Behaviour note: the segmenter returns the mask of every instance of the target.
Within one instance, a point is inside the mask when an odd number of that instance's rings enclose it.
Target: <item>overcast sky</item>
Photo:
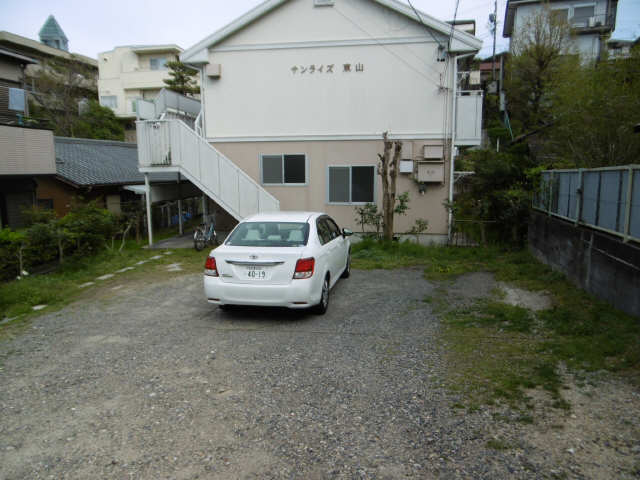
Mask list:
[[[184,48],[188,48],[260,3],[263,0],[187,0],[182,2],[174,0],[110,0],[99,2],[87,0],[0,0],[0,29],[38,40],[38,31],[50,13],[54,15],[68,38],[71,51],[95,58],[99,52],[107,51],[118,45],[175,43]],[[457,19],[476,19],[477,35],[485,42],[480,55],[484,57],[491,54],[492,39],[487,27],[489,14],[493,9],[494,0],[459,0]],[[615,34],[615,38],[634,38],[640,35],[640,0],[620,0],[618,8],[618,23]],[[456,0],[411,0],[414,7],[442,20],[453,19]],[[508,40],[502,37],[502,25],[504,18],[506,0],[498,0],[498,19],[497,52],[508,48]]]

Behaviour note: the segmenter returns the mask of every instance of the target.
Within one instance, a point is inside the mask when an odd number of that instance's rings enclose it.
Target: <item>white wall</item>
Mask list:
[[[451,99],[447,92],[439,89],[445,70],[445,62],[437,62],[437,44],[421,25],[399,14],[368,0],[336,0],[334,7],[313,7],[313,0],[291,1],[213,48],[209,53],[209,62],[222,64],[221,79],[205,79],[204,92],[207,138],[218,140],[274,137],[363,136],[379,136],[384,130],[411,138],[443,138],[444,110],[450,107]],[[294,67],[323,66],[324,73],[292,73]],[[453,68],[450,64],[444,85],[449,85]],[[357,63],[364,65],[364,72],[354,71]],[[343,64],[351,64],[351,73],[344,72]],[[334,65],[334,73],[326,73],[327,65]]]

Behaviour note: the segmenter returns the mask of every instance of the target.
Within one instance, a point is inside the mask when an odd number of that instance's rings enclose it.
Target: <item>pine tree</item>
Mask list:
[[[186,96],[192,96],[200,93],[200,87],[196,85],[196,80],[197,70],[191,68],[179,61],[171,61],[166,64],[169,69],[169,74],[172,78],[163,80],[169,89]]]

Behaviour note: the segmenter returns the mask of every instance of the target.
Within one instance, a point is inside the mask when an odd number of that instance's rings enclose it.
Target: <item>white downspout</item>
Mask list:
[[[466,54],[453,56],[453,93],[451,123],[451,137],[450,160],[449,194],[448,199],[449,205],[452,205],[454,196],[454,188],[455,156],[455,144],[457,113],[457,68],[458,70],[457,61],[460,59],[476,54],[476,52]],[[452,233],[453,212],[450,207],[448,217],[448,240],[451,241]]]

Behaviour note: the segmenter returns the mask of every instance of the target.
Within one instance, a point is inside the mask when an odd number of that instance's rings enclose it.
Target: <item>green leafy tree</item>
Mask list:
[[[96,73],[89,65],[74,59],[72,54],[72,59],[54,58],[42,62],[37,72],[33,77],[36,89],[32,94],[36,101],[32,105],[32,116],[38,118],[47,120],[53,128],[56,135],[71,137],[76,136],[74,130],[79,114],[78,110],[80,101],[87,99],[97,99],[97,92],[95,79]]]
[[[633,127],[640,119],[640,48],[635,48],[629,58],[584,65],[576,68],[559,80],[554,90],[553,99],[555,122],[548,135],[549,139],[547,153],[554,158],[554,168],[563,166],[591,168],[605,166],[637,163],[640,158],[640,135],[634,134]]]
[[[516,124],[520,124],[525,131],[549,124],[553,117],[553,105],[551,101],[551,91],[556,81],[563,71],[570,70],[580,60],[567,55],[570,51],[572,43],[570,25],[546,6],[537,13],[526,17],[518,33],[512,40],[511,47],[512,55],[507,67],[507,74],[505,80],[505,87],[508,97],[509,111]]]
[[[120,141],[124,140],[124,127],[110,108],[101,106],[96,100],[90,100],[87,105],[83,113],[75,120],[73,130],[74,137],[82,138],[112,140],[116,140]]]
[[[172,78],[163,80],[169,89],[186,96],[192,96],[200,93],[200,88],[196,82],[198,71],[187,66],[179,61],[171,61],[166,64],[169,69],[169,76]]]

